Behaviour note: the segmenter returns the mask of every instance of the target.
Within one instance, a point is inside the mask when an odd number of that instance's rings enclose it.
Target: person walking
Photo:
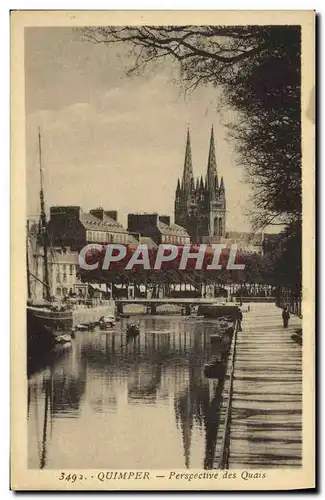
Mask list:
[[[287,328],[288,326],[289,321],[290,317],[289,311],[287,306],[285,306],[282,313],[283,323],[284,328]]]
[[[238,331],[241,332],[242,332],[242,328],[241,324],[243,319],[243,315],[241,310],[238,307],[238,315],[237,319],[238,323]]]

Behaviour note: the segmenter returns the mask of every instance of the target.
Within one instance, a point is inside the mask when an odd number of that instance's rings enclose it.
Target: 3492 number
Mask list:
[[[59,480],[64,481],[62,480],[68,481],[72,483],[76,482],[78,480],[82,480],[86,479],[84,475],[80,474],[78,474],[72,473],[74,474],[62,472],[61,473]]]

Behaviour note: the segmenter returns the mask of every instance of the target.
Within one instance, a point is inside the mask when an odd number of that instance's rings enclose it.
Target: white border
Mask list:
[[[2,262],[4,263],[2,271],[1,301],[2,309],[2,350],[4,354],[1,361],[2,391],[0,422],[1,435],[1,465],[0,484],[1,498],[6,498],[10,495],[9,488],[9,469],[8,465],[9,447],[9,383],[8,379],[9,369],[9,291],[6,285],[10,282],[9,271],[9,237],[10,233],[9,214],[9,88],[9,9],[36,9],[42,10],[45,6],[44,2],[32,0],[28,2],[2,2],[0,8],[0,34],[1,38],[0,49],[2,66],[1,91],[0,95],[2,100],[1,105],[0,149],[2,163],[0,171],[1,175],[0,184],[2,188],[0,199],[2,219]],[[244,5],[240,1],[228,0],[226,5],[218,4],[211,0],[201,0],[200,3],[181,0],[166,0],[162,2],[152,1],[133,2],[129,0],[109,1],[110,9],[209,9],[219,8],[236,9],[259,9],[261,6],[260,2],[247,0]],[[92,0],[92,2],[78,1],[67,1],[58,0],[54,2],[46,2],[46,9],[106,9],[108,5],[107,1]],[[322,1],[318,0],[311,5],[306,1],[283,1],[275,0],[267,5],[263,4],[264,9],[290,9],[294,10],[316,8],[314,9],[321,14],[324,10]],[[324,204],[320,203],[321,212],[319,216],[321,224],[325,223]],[[318,162],[319,164],[323,135],[317,139],[320,141]],[[322,39],[318,48],[320,54],[324,53],[323,47],[324,43]],[[324,176],[320,176],[321,186],[324,189]],[[324,273],[322,269],[322,273],[318,275],[322,282]],[[319,68],[320,80],[323,72],[323,68]],[[245,497],[250,499],[250,494],[241,493]],[[323,303],[320,303],[319,309],[324,311]],[[319,479],[324,475],[321,470]],[[285,497],[281,493],[278,497]],[[318,330],[321,331],[321,323]],[[320,434],[323,439],[324,433]]]

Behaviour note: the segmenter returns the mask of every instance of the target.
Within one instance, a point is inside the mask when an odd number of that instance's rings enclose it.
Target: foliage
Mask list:
[[[223,102],[237,113],[236,123],[230,123],[231,136],[235,139],[238,163],[245,167],[248,181],[252,184],[255,210],[251,215],[254,227],[264,227],[270,224],[289,224],[299,218],[301,211],[300,83],[300,26],[129,26],[115,27],[84,27],[82,34],[85,39],[96,43],[113,44],[122,43],[130,47],[131,65],[127,71],[128,75],[143,71],[149,63],[158,63],[168,57],[179,63],[181,81],[190,89],[209,84],[223,87]]]

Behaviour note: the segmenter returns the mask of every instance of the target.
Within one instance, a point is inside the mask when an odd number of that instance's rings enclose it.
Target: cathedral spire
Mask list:
[[[215,153],[215,148],[214,133],[213,124],[211,130],[210,143],[208,160],[207,173],[207,187],[209,194],[211,200],[215,199],[217,183],[217,169]]]
[[[178,178],[176,192],[176,197],[179,197],[181,190],[180,181]]]
[[[225,188],[224,183],[223,176],[221,177],[220,188],[220,193],[224,193],[223,194],[225,193]]]
[[[193,179],[194,181],[193,174],[192,158],[191,149],[191,143],[189,127],[187,133],[187,138],[185,156],[184,165],[182,186],[185,194],[188,194],[191,190],[192,184]]]

